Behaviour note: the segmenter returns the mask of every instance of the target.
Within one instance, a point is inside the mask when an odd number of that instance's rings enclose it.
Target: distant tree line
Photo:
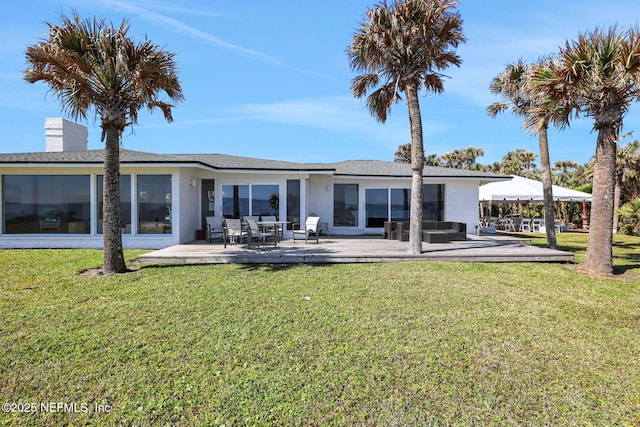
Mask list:
[[[616,169],[615,208],[617,214],[613,220],[618,222],[613,226],[622,234],[640,234],[640,141],[634,140],[626,145],[617,147],[616,158]],[[510,151],[504,155],[501,161],[486,165],[478,162],[478,159],[486,154],[482,148],[469,147],[458,149],[439,155],[432,153],[425,156],[425,165],[490,172],[508,175],[515,175],[537,180],[541,180],[541,170],[536,163],[538,156],[532,151],[521,149]],[[552,184],[591,193],[594,164],[594,157],[587,162],[583,164],[570,160],[555,161],[552,168]],[[410,163],[410,143],[400,145],[395,153],[394,162]]]

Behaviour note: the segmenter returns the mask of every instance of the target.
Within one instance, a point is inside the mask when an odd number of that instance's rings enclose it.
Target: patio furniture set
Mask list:
[[[447,243],[451,241],[466,241],[466,224],[457,222],[447,221],[422,221],[422,241],[428,243]],[[384,235],[386,239],[404,241],[409,241],[409,222],[403,221],[384,221],[384,228],[385,230]]]
[[[284,230],[289,221],[280,221],[274,216],[269,216],[255,217],[247,216],[242,219],[236,218],[206,217],[207,228],[207,232],[209,243],[214,239],[218,238],[222,239],[225,249],[228,243],[238,244],[245,242],[249,250],[253,247],[259,250],[267,246],[271,246],[276,247],[279,241],[284,238]],[[310,237],[314,236],[317,244],[319,241],[319,233],[318,229],[319,217],[315,216],[313,217],[308,217],[305,223],[304,229],[292,230],[292,238],[294,243],[303,237],[307,244]]]
[[[544,218],[537,217],[533,218],[524,217],[517,215],[509,215],[504,217],[484,217],[480,218],[480,227],[484,230],[490,229],[497,230],[502,230],[510,232],[546,232],[546,226]],[[569,227],[562,222],[562,220],[556,219],[554,222],[554,227],[557,232],[565,232]]]

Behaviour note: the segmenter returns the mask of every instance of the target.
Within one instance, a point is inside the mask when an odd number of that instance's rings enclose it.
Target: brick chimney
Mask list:
[[[82,151],[88,149],[88,131],[85,126],[72,122],[62,118],[45,118],[45,128],[46,146],[45,151],[50,152],[75,151]]]

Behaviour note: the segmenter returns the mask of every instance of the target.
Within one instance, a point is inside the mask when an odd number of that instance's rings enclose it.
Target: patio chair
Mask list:
[[[248,248],[251,249],[251,245],[254,240],[259,251],[263,247],[267,245],[268,243],[273,242],[273,246],[275,247],[277,243],[276,236],[274,232],[260,230],[256,221],[252,219],[249,219],[246,221],[248,226],[247,229],[248,234],[247,236]]]
[[[541,226],[544,226],[544,222],[542,219],[538,218],[534,218],[531,223],[531,231],[534,232],[539,232]]]
[[[292,230],[293,236],[293,242],[294,244],[297,236],[304,235],[305,239],[305,243],[308,243],[309,236],[313,233],[316,238],[316,242],[319,243],[319,236],[318,225],[320,217],[315,216],[307,217],[305,224],[305,230]]]
[[[275,226],[274,224],[273,230],[277,235],[280,239],[283,239],[283,227],[280,225],[276,224]],[[276,216],[262,216],[260,221],[277,221],[277,220]]]
[[[522,218],[520,229],[521,232],[530,232],[532,231],[531,226],[531,219],[529,218]]]
[[[207,231],[207,237],[210,244],[215,235],[219,237],[224,238],[223,221],[222,217],[218,217],[212,216],[214,217],[207,217],[205,218],[207,226],[206,233]]]
[[[234,243],[239,243],[247,237],[247,232],[243,229],[241,219],[234,219],[228,218],[224,220],[223,229],[223,234],[224,246],[226,249],[227,242]]]

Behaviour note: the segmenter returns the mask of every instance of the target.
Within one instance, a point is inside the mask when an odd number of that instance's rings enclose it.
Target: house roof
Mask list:
[[[256,170],[316,172],[329,172],[336,176],[402,177],[411,177],[411,164],[387,161],[373,160],[352,160],[334,163],[298,163],[275,160],[252,158],[220,154],[159,154],[122,149],[120,158],[121,164],[138,164],[142,163],[157,164],[197,164],[214,169],[227,170]],[[78,151],[0,154],[0,166],[4,164],[37,165],[50,164],[102,164],[104,160],[104,150],[84,150]],[[423,177],[477,178],[494,180],[509,179],[509,177],[492,173],[440,167],[425,166]]]
[[[363,176],[382,177],[411,177],[411,165],[408,163],[404,163],[375,160],[351,160],[332,164],[335,169],[335,175]],[[423,170],[423,177],[462,177],[467,178],[471,177],[484,178],[509,178],[488,172],[430,166],[425,166]]]

